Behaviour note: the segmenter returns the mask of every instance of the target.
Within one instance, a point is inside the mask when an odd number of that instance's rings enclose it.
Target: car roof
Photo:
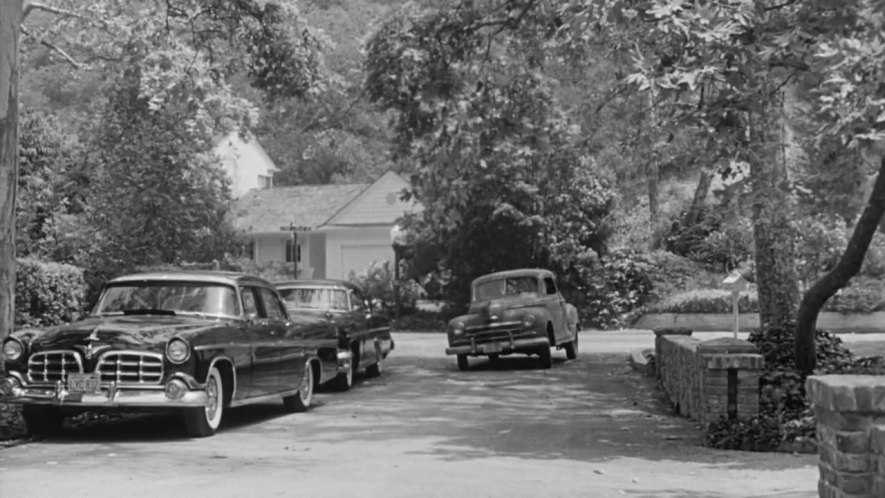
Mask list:
[[[181,271],[171,271],[138,273],[123,275],[113,279],[108,283],[118,283],[150,280],[163,281],[187,281],[207,283],[213,283],[233,285],[250,283],[263,285],[272,287],[271,283],[260,277],[240,272],[226,271],[215,271],[183,270]]]
[[[518,277],[523,277],[528,276],[538,278],[554,277],[554,275],[552,271],[546,269],[536,268],[524,268],[520,269],[515,269],[496,272],[481,276],[473,280],[473,285],[489,281],[498,280],[503,278]]]
[[[294,280],[278,282],[274,282],[274,284],[278,289],[287,288],[310,288],[321,287],[336,288],[355,289],[360,290],[358,285],[350,281],[335,279],[300,279],[298,280]]]

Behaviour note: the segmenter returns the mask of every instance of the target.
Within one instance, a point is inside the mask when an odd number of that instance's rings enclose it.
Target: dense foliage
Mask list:
[[[430,10],[405,10],[384,23],[369,39],[366,88],[372,101],[394,112],[395,141],[398,154],[417,162],[410,193],[425,207],[419,218],[412,221],[411,229],[439,250],[440,265],[451,273],[447,297],[459,302],[467,302],[466,289],[471,279],[488,272],[526,266],[552,267],[563,271],[575,265],[586,265],[604,248],[607,236],[606,219],[612,208],[614,194],[605,180],[598,174],[580,142],[580,127],[564,115],[552,89],[553,81],[543,73],[551,62],[541,49],[543,34],[530,31],[504,31],[508,21],[492,21],[511,7],[462,4]],[[522,8],[521,15],[533,16],[530,3]]]
[[[15,294],[16,298],[15,321],[16,327],[50,326],[78,319],[85,310],[86,286],[82,270],[74,266],[57,263],[45,263],[38,260],[25,258],[17,260],[16,271],[17,277]]]

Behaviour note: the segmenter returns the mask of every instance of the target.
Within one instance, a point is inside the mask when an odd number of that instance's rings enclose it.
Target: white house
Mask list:
[[[247,192],[254,189],[268,189],[273,187],[273,176],[278,169],[254,136],[245,134],[245,140],[238,131],[233,131],[219,140],[215,148],[215,153],[220,159],[223,167],[231,182],[232,198],[237,199],[241,197]]]
[[[252,252],[254,260],[260,264],[276,261],[298,264],[299,278],[347,278],[351,271],[361,272],[373,261],[395,261],[391,240],[391,230],[398,219],[406,213],[418,210],[420,206],[401,200],[401,192],[409,186],[408,182],[391,170],[372,183],[285,187],[249,191],[237,201],[235,225],[253,240]]]

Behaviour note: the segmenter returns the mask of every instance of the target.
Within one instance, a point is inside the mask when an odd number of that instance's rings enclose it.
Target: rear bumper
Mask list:
[[[466,345],[448,347],[445,351],[447,355],[475,355],[502,354],[508,354],[516,352],[528,352],[543,347],[549,347],[549,343],[546,337],[529,338],[479,343],[473,343]]]
[[[101,387],[98,393],[74,393],[66,389],[62,382],[58,382],[54,385],[29,385],[22,382],[21,376],[9,375],[4,379],[4,383],[13,378],[16,384],[5,389],[6,394],[0,394],[0,402],[22,404],[61,406],[75,408],[80,407],[84,408],[155,409],[197,407],[205,407],[209,401],[202,385],[189,376],[178,374],[173,378],[184,383],[188,387],[182,396],[174,399],[166,395],[165,385],[149,386],[133,386],[112,384]]]

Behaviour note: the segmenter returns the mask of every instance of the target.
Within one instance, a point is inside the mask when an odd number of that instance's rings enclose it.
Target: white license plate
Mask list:
[[[78,374],[72,373],[67,375],[67,387],[69,392],[76,393],[96,393],[100,391],[100,377],[93,374]]]
[[[502,349],[501,345],[498,343],[491,343],[489,344],[485,344],[483,347],[484,352],[487,353],[499,353],[503,350]]]

